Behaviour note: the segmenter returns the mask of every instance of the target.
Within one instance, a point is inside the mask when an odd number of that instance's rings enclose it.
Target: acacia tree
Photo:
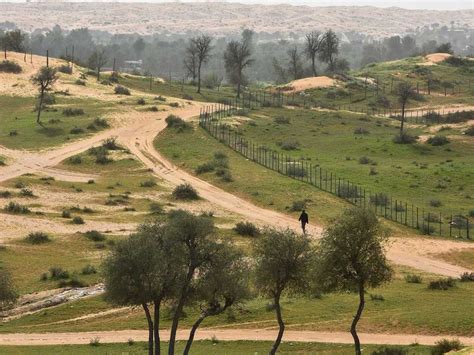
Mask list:
[[[326,32],[324,34],[321,39],[319,55],[320,60],[328,64],[329,71],[334,71],[336,58],[339,52],[339,45],[340,41],[335,32],[330,29]]]
[[[321,47],[321,33],[317,31],[313,31],[305,35],[305,43],[304,52],[308,58],[311,62],[312,75],[317,77],[316,64],[316,58],[319,51]]]
[[[108,61],[108,58],[106,54],[105,48],[97,48],[91,55],[89,58],[89,67],[92,69],[96,69],[97,73],[97,81],[101,80],[100,79],[100,74],[101,70]]]
[[[193,302],[199,304],[200,311],[200,315],[193,325],[184,351],[184,355],[189,354],[195,334],[199,326],[207,317],[219,315],[231,307],[241,302],[249,296],[248,281],[248,273],[249,269],[242,253],[232,245],[227,243],[215,244],[215,248],[210,257],[210,261],[208,267],[203,270],[199,276],[195,289]]]
[[[141,306],[145,313],[149,331],[148,344],[149,355],[153,355],[153,348],[155,348],[155,355],[160,355],[160,341],[159,330],[160,308],[161,304],[172,296],[176,285],[176,281],[179,276],[177,267],[179,263],[175,257],[179,256],[176,252],[173,244],[165,241],[165,226],[158,223],[141,225],[137,234],[131,236],[127,239],[118,243],[109,257],[105,260],[103,265],[106,294],[106,299],[113,304],[125,306]],[[149,305],[153,304],[153,316]]]
[[[245,68],[251,65],[255,61],[250,57],[252,56],[251,39],[251,32],[245,32],[244,30],[242,41],[237,41],[233,40],[227,44],[227,46],[224,55],[225,68],[228,76],[231,83],[237,85],[237,97],[240,98],[241,88],[245,78],[243,72]]]
[[[345,211],[341,216],[333,221],[324,233],[320,242],[317,260],[315,267],[318,283],[324,291],[358,292],[359,298],[359,305],[351,325],[350,331],[354,340],[356,355],[361,355],[360,342],[357,332],[357,324],[361,317],[365,303],[365,293],[368,288],[375,288],[390,280],[392,276],[392,271],[385,256],[384,244],[387,240],[387,235],[384,231],[375,214],[370,210],[354,207]]]
[[[404,132],[405,114],[406,107],[411,99],[416,96],[415,95],[415,90],[413,86],[410,82],[404,81],[399,84],[397,92],[398,94],[398,100],[401,106],[401,116],[400,133],[400,137],[403,137]]]
[[[201,93],[201,71],[202,65],[206,63],[209,60],[212,49],[211,43],[213,39],[209,36],[205,35],[201,35],[201,36],[190,39],[189,51],[195,51],[195,57],[197,70],[198,88],[197,93]]]
[[[309,238],[304,235],[299,235],[289,229],[285,230],[267,229],[255,243],[256,271],[256,288],[264,295],[272,298],[277,320],[279,327],[279,331],[276,339],[270,351],[271,355],[275,354],[281,342],[284,333],[285,327],[281,311],[280,300],[283,293],[288,292],[296,293],[305,289],[307,284],[308,276],[307,272],[310,265],[312,250]]]
[[[10,272],[8,270],[2,269],[0,272],[0,312],[10,308],[15,303],[18,298],[18,295],[15,289]]]
[[[208,267],[213,250],[215,250],[215,243],[212,238],[214,227],[212,220],[206,217],[195,216],[182,210],[172,212],[166,226],[166,238],[169,242],[174,244],[177,249],[175,253],[180,257],[178,270],[182,270],[176,286],[176,296],[174,300],[175,307],[170,332],[170,336],[168,354],[173,355],[175,350],[176,333],[178,329],[180,319],[185,305],[190,299],[197,276]]]
[[[43,107],[44,98],[46,93],[51,90],[54,84],[58,80],[57,70],[51,67],[43,66],[35,75],[31,77],[32,83],[38,87],[39,95],[39,102],[37,108],[37,118],[36,122],[41,125],[41,121],[40,120],[41,114]]]

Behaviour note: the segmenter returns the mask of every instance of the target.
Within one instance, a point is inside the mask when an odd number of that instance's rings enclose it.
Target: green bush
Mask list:
[[[222,181],[227,182],[231,182],[234,180],[230,171],[224,168],[220,168],[216,170],[216,175],[220,177]]]
[[[140,98],[137,100],[137,104],[140,105],[145,105],[146,103],[145,99],[144,98]]]
[[[68,162],[74,165],[78,165],[82,163],[82,158],[79,156],[73,156],[68,159]]]
[[[6,60],[2,60],[4,61],[0,62],[0,72],[17,74],[22,72],[22,67],[18,64],[12,61]]]
[[[407,283],[411,283],[420,284],[422,283],[422,277],[420,275],[410,274],[406,274],[404,278]]]
[[[298,150],[300,146],[299,142],[298,142],[295,140],[287,140],[289,141],[278,142],[277,145],[283,150],[289,151],[294,150]]]
[[[114,89],[115,94],[120,95],[127,95],[127,96],[131,95],[131,93],[129,89],[123,86],[119,85],[116,85]]]
[[[29,234],[28,235],[25,239],[25,241],[31,244],[41,244],[46,243],[51,241],[51,240],[47,234],[42,232],[33,232]]]
[[[448,339],[443,339],[439,341],[437,341],[435,346],[432,350],[432,354],[435,355],[440,355],[448,353],[455,350],[457,351],[462,349],[463,345],[459,340],[455,339],[450,340]]]
[[[462,282],[474,282],[474,272],[466,272],[462,274],[461,273],[460,280]]]
[[[60,72],[66,74],[72,74],[72,68],[68,65],[62,65],[57,68],[58,72]]]
[[[23,188],[22,190],[21,188],[20,194],[21,196],[26,197],[33,197],[35,196],[32,190],[28,188]]]
[[[49,269],[50,277],[51,279],[55,280],[68,279],[70,276],[69,272],[65,270],[60,267],[52,267]]]
[[[163,208],[159,203],[153,202],[149,204],[149,209],[152,214],[162,214],[164,213],[164,209]]]
[[[387,346],[385,346],[381,348],[376,350],[371,353],[373,355],[404,355],[408,354],[408,351],[403,348],[399,347]]]
[[[106,240],[106,237],[101,233],[96,230],[92,230],[84,233],[84,236],[89,240],[97,242]]]
[[[450,142],[448,138],[445,136],[433,136],[435,137],[430,137],[427,141],[427,143],[433,146],[440,146],[448,144]]]
[[[305,209],[306,207],[306,201],[302,200],[296,200],[298,201],[293,201],[291,207],[290,206],[290,211],[295,212],[301,211]]]
[[[68,210],[63,210],[62,213],[62,218],[71,218],[71,212]]]
[[[70,130],[70,134],[81,134],[85,133],[84,129],[79,127],[75,127]]]
[[[4,207],[4,211],[9,213],[16,214],[27,214],[31,212],[28,207],[22,205],[18,203],[11,201],[9,204]]]
[[[67,108],[62,111],[62,113],[63,115],[68,117],[73,116],[78,116],[86,114],[82,108]]]
[[[212,162],[208,162],[200,165],[195,169],[195,173],[198,175],[214,171],[215,169],[215,167],[213,163]]]
[[[157,186],[157,183],[153,180],[149,179],[151,180],[147,180],[140,183],[140,187],[150,188],[153,187]]]
[[[191,126],[187,123],[181,118],[175,115],[169,115],[165,120],[166,123],[168,128],[175,128],[179,130],[183,130]]]
[[[428,285],[428,289],[433,290],[447,290],[456,286],[456,280],[450,277],[448,278],[443,278],[436,280],[430,281]]]
[[[9,198],[13,195],[12,194],[10,191],[0,191],[0,198]],[[473,211],[474,213],[474,210]]]
[[[250,222],[238,222],[233,229],[237,234],[244,236],[256,237],[260,234],[260,230],[257,226]]]
[[[102,118],[95,118],[93,122],[93,126],[94,125],[97,127],[104,128],[108,128],[110,126],[107,120]]]
[[[190,184],[186,183],[184,184],[179,185],[173,190],[172,195],[173,197],[178,200],[195,200],[199,199],[199,196],[197,192]]]
[[[83,275],[87,275],[96,274],[97,272],[96,268],[93,266],[89,264],[82,268],[81,272]]]
[[[73,218],[72,221],[73,224],[85,224],[85,222],[83,218],[79,216],[77,216]]]
[[[417,138],[417,137],[411,135],[405,132],[403,134],[394,136],[393,141],[396,144],[412,144],[416,142]]]
[[[274,118],[274,122],[278,124],[290,124],[290,119],[288,117],[282,116],[277,116]]]

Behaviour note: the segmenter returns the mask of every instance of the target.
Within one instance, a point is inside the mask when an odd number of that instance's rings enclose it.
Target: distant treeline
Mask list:
[[[252,82],[282,82],[296,78],[334,71],[342,72],[350,68],[356,69],[371,63],[436,52],[454,52],[460,55],[472,55],[474,51],[472,44],[474,33],[472,29],[434,25],[416,29],[411,34],[403,36],[394,36],[376,41],[372,40],[370,36],[354,32],[337,34],[336,62],[332,63],[321,55],[316,56],[314,69],[307,51],[307,35],[290,34],[290,38],[280,39],[269,39],[268,34],[252,33],[252,65],[246,69],[246,78]],[[107,61],[103,68],[112,68],[114,61],[116,69],[126,67],[126,61],[141,60],[140,72],[175,80],[190,79],[189,71],[184,64],[190,39],[189,35],[156,34],[149,36],[142,36],[135,34],[114,34],[82,28],[66,31],[57,25],[50,29],[38,29],[30,33],[20,32],[12,22],[0,23],[0,44],[10,50],[30,52],[45,56],[47,49],[52,57],[72,58],[72,51],[74,46],[74,62],[94,69],[94,54],[100,52]],[[212,38],[212,50],[207,61],[202,68],[202,78],[210,77],[212,81],[226,80],[224,53],[229,42],[236,39],[232,37]]]

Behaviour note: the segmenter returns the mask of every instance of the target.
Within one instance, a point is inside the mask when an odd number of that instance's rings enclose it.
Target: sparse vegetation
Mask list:
[[[195,200],[199,199],[199,196],[196,190],[189,184],[185,183],[185,184],[178,185],[173,191],[172,194],[173,198],[174,198],[178,200]]]
[[[41,244],[46,243],[51,241],[50,237],[45,233],[41,232],[33,232],[29,234],[28,235],[25,239],[26,242],[32,244]]]

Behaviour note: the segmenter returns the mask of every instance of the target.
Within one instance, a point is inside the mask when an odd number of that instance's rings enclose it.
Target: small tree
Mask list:
[[[198,88],[197,93],[201,93],[201,69],[203,64],[207,63],[210,57],[210,54],[212,50],[211,41],[212,43],[212,38],[206,35],[202,35],[191,39],[188,52],[195,50],[195,54],[197,70]]]
[[[290,74],[294,80],[299,79],[303,76],[303,70],[300,53],[299,54],[298,50],[296,46],[295,47],[290,49],[287,51],[288,59],[288,66],[289,70],[288,70]]]
[[[40,69],[36,75],[32,76],[31,81],[38,87],[39,95],[39,103],[37,109],[37,123],[41,125],[40,119],[43,106],[44,97],[46,93],[52,89],[52,87],[57,80],[58,79],[57,70],[51,67],[44,66],[40,68]]]
[[[443,81],[441,84],[444,89],[444,96],[447,96],[447,89],[453,88],[454,86],[451,82],[447,81]]]
[[[192,81],[195,82],[197,77],[197,49],[192,41],[191,40],[189,44],[186,48],[184,60],[183,62],[187,73],[187,76],[192,78]]]
[[[210,256],[210,261],[208,267],[201,272],[195,288],[194,300],[199,304],[200,312],[200,316],[193,324],[184,352],[185,355],[189,353],[196,331],[205,318],[218,315],[240,302],[248,297],[249,293],[248,286],[248,273],[249,269],[242,253],[233,246],[227,243],[216,244],[214,252]]]
[[[360,342],[357,333],[357,324],[361,317],[365,303],[365,293],[367,289],[377,287],[391,279],[392,271],[385,257],[384,244],[387,239],[387,234],[383,230],[375,214],[369,210],[355,207],[345,211],[341,216],[333,221],[323,235],[320,243],[316,267],[316,280],[323,290],[328,291],[359,292],[359,305],[351,326],[350,330],[354,340],[356,354],[361,355]]]
[[[270,351],[271,355],[275,354],[281,342],[285,328],[281,311],[280,301],[281,297],[284,292],[298,292],[303,290],[307,284],[307,272],[309,268],[312,248],[308,237],[304,235],[299,235],[290,230],[284,230],[266,229],[255,244],[256,270],[256,286],[262,294],[272,298],[273,304],[275,308],[276,316],[279,326],[279,331],[276,339]]]
[[[436,52],[441,53],[453,54],[453,50],[450,42],[448,42],[440,45],[436,50]]]
[[[307,57],[311,62],[312,75],[317,77],[316,64],[316,58],[319,51],[321,47],[321,33],[317,31],[313,31],[307,34],[306,33],[305,42],[304,52]]]
[[[0,270],[0,311],[3,311],[13,306],[18,298],[18,295],[15,289],[10,272],[4,269]]]
[[[107,63],[108,59],[104,48],[97,48],[91,55],[89,58],[89,67],[92,69],[96,69],[97,73],[97,81],[101,80],[100,79],[100,73],[103,66]]]
[[[336,58],[339,52],[339,43],[340,41],[335,32],[330,29],[326,32],[324,34],[321,40],[319,55],[320,60],[328,64],[329,71],[334,71]]]
[[[400,133],[400,137],[402,137],[404,132],[405,114],[405,109],[409,102],[409,100],[415,97],[415,92],[414,88],[411,83],[404,81],[399,84],[397,92],[398,94],[398,100],[401,106],[401,116]]]
[[[225,68],[230,81],[232,83],[237,85],[237,97],[240,98],[241,91],[241,87],[245,79],[243,72],[245,68],[251,65],[255,61],[251,58],[252,54],[251,37],[252,37],[251,32],[244,31],[242,41],[234,41],[229,42],[224,53]]]

